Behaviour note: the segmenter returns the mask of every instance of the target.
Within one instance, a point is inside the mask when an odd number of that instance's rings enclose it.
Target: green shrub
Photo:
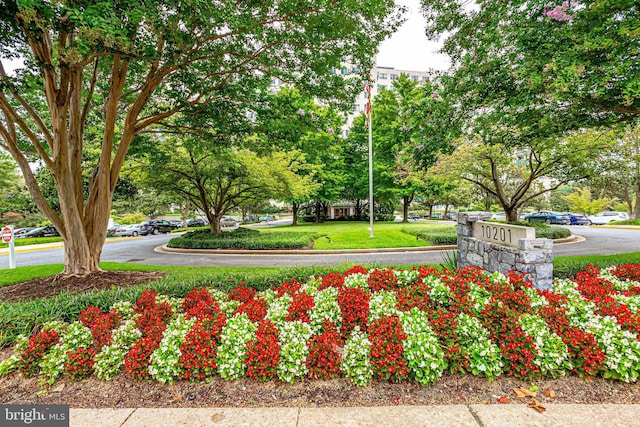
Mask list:
[[[424,240],[428,242],[432,245],[455,244],[457,243],[457,234],[455,225],[447,225],[445,226],[439,225],[437,226],[432,226],[416,228],[417,227],[406,227],[402,229],[403,232],[412,235],[416,236],[416,238]]]
[[[536,238],[558,239],[563,238],[570,237],[572,234],[571,230],[565,227],[545,224],[545,223],[521,221],[517,221],[510,224],[513,225],[517,225],[535,228]]]
[[[248,249],[252,250],[271,249],[300,249],[309,246],[316,239],[324,235],[317,233],[290,232],[272,233],[262,233],[258,230],[243,228],[238,229],[214,235],[207,230],[197,230],[187,233],[181,237],[170,240],[167,245],[173,248],[198,249]]]

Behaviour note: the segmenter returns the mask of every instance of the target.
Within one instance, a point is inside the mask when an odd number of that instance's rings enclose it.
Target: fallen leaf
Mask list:
[[[545,390],[543,394],[544,394],[544,396],[549,398],[551,399],[555,399],[555,392],[552,390]]]
[[[215,423],[219,422],[225,419],[225,415],[221,413],[216,413],[211,416],[211,420],[214,424]]]
[[[532,399],[528,404],[528,407],[532,408],[541,413],[547,410],[546,409],[542,404],[541,406],[540,402],[537,399],[533,398]]]
[[[497,402],[503,404],[509,403],[510,401],[510,399],[505,396],[501,396],[497,398]]]
[[[63,383],[62,383],[56,387],[51,391],[55,392],[60,392],[65,388],[65,384]]]
[[[513,388],[514,391],[519,398],[530,397],[536,397],[536,392],[533,392],[528,389],[520,388]]]

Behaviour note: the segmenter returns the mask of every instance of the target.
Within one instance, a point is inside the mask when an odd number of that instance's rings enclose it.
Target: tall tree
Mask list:
[[[467,0],[422,0],[424,14],[427,20],[427,36],[435,39],[447,33],[442,51],[451,57],[453,75],[442,80],[450,91],[457,93],[460,106],[474,116],[475,128],[480,131],[483,123],[499,123],[519,129],[518,136],[521,140],[560,134],[572,129],[627,120],[640,115],[640,70],[638,66],[640,34],[636,30],[640,25],[639,11],[635,0],[582,0],[551,3],[547,1],[514,1],[486,0],[469,7]]]
[[[458,171],[464,179],[482,189],[495,198],[504,210],[508,222],[517,221],[520,209],[527,203],[569,182],[576,182],[593,175],[597,162],[597,154],[603,150],[601,142],[590,137],[580,134],[570,139],[559,141],[544,139],[533,140],[528,146],[515,149],[509,144],[487,144],[478,139],[465,141],[452,154],[441,159],[438,166]],[[541,178],[548,178],[548,185],[543,185]]]
[[[296,173],[299,169],[304,168],[303,157],[298,151],[274,152],[263,155],[258,155],[248,150],[229,147],[215,147],[187,138],[173,136],[163,140],[159,145],[157,151],[149,156],[146,180],[151,187],[174,194],[182,193],[194,207],[200,210],[207,216],[212,233],[217,234],[221,232],[220,222],[223,215],[249,201],[264,200],[290,195],[293,197],[305,192],[309,193],[313,187],[312,175],[301,176]]]
[[[297,225],[298,210],[301,204],[308,201],[312,197],[317,200],[325,196],[335,193],[334,188],[342,176],[342,171],[335,170],[336,157],[340,148],[337,134],[342,124],[342,119],[337,109],[327,106],[319,105],[314,98],[301,92],[295,88],[284,86],[277,93],[268,95],[256,109],[257,114],[256,131],[268,142],[262,145],[270,149],[299,151],[303,156],[306,167],[297,170],[301,176],[312,175],[315,185],[306,187],[312,192],[296,192],[281,195],[285,201],[292,203],[293,217],[292,226]]]
[[[352,1],[337,2],[285,0],[276,2],[175,0],[126,2],[111,0],[92,2],[73,0],[63,2],[0,0],[0,80],[0,146],[16,159],[35,203],[59,230],[65,243],[64,274],[83,274],[100,270],[99,261],[104,242],[113,192],[129,148],[143,132],[174,131],[176,126],[169,119],[179,113],[190,118],[192,130],[216,128],[207,118],[212,108],[218,108],[222,102],[251,104],[258,90],[268,85],[272,77],[277,77],[321,98],[348,100],[353,94],[350,85],[360,82],[344,79],[332,71],[345,59],[361,69],[369,69],[378,44],[393,31],[400,20],[398,9],[392,0]],[[59,202],[59,212],[52,208],[44,197],[29,165],[34,156],[51,172]],[[5,68],[6,58],[23,57],[25,67],[12,74]],[[84,169],[91,171],[88,188],[83,187],[82,178]],[[96,157],[86,155],[91,146],[100,148]]]

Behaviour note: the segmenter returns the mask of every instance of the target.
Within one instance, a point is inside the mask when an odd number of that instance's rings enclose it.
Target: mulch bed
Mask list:
[[[250,379],[228,381],[216,376],[210,382],[191,383],[187,381],[178,381],[171,385],[135,380],[123,373],[110,381],[103,381],[93,377],[77,382],[61,379],[52,386],[41,386],[37,378],[28,379],[14,373],[8,377],[0,378],[0,402],[7,404],[67,404],[73,407],[127,408],[132,407],[245,407],[280,406],[312,407],[321,406],[378,406],[401,405],[529,403],[531,398],[517,398],[514,388],[520,387],[529,388],[530,383],[507,377],[501,377],[492,382],[470,375],[464,376],[445,374],[441,380],[427,387],[411,382],[392,383],[374,380],[368,387],[354,387],[346,379],[317,380],[305,380],[290,384],[275,380],[267,382],[256,382]],[[542,405],[553,403],[601,403],[632,404],[640,401],[640,384],[628,384],[596,378],[588,382],[578,377],[565,377],[560,379],[537,381],[539,388],[537,399]]]
[[[152,281],[164,277],[167,273],[159,271],[146,272],[134,271],[102,271],[83,276],[58,275],[35,279],[17,284],[0,287],[0,302],[14,302],[53,297],[63,292],[75,293],[93,291],[107,290],[113,287],[124,288]]]

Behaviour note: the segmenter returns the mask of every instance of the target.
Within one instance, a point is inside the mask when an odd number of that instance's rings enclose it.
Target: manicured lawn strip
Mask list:
[[[413,223],[406,224],[389,222],[375,222],[374,227],[374,237],[369,239],[369,223],[356,221],[334,221],[321,224],[302,223],[295,227],[289,226],[280,226],[262,229],[262,233],[279,233],[293,231],[301,231],[325,235],[329,238],[320,238],[315,241],[313,249],[318,250],[345,249],[362,249],[429,246],[429,243],[403,231],[404,229],[414,227]]]
[[[62,237],[41,237],[39,238],[28,238],[14,239],[14,247],[33,245],[38,244],[51,243],[62,242]],[[0,242],[0,248],[8,248],[9,244],[8,243]]]

